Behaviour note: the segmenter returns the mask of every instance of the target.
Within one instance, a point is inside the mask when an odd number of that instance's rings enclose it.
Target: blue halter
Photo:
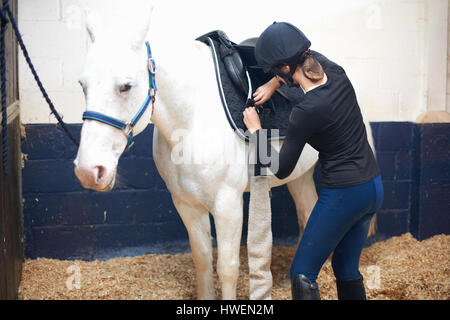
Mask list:
[[[149,90],[148,95],[145,101],[137,113],[132,119],[131,121],[127,123],[109,116],[97,112],[91,111],[84,111],[82,118],[83,120],[87,119],[101,122],[122,130],[128,137],[127,147],[126,145],[125,151],[128,151],[132,146],[134,144],[133,139],[133,128],[143,115],[147,109],[150,103],[152,103],[152,109],[155,100],[155,96],[157,89],[155,80],[156,72],[156,67],[155,62],[152,56],[150,45],[147,41],[146,43],[148,59],[149,83]]]

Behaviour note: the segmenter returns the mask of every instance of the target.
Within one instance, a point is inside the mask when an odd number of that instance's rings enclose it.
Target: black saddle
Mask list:
[[[247,130],[243,120],[242,112],[247,107],[253,105],[252,95],[256,89],[271,79],[272,75],[264,73],[262,69],[257,66],[257,62],[254,54],[254,49],[258,38],[251,38],[246,40],[239,44],[233,43],[223,31],[217,30],[208,33],[196,39],[210,46],[212,51],[219,91],[225,112],[228,120],[230,124],[240,137],[248,141],[247,135],[242,134]],[[277,129],[279,130],[268,130],[270,140],[280,140],[284,139],[292,106],[303,98],[303,92],[299,89],[283,86],[273,95],[271,99],[258,109],[260,116],[262,127],[266,129]]]

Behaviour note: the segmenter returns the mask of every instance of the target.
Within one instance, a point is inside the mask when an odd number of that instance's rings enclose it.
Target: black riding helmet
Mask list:
[[[275,22],[265,30],[258,39],[255,48],[255,57],[259,65],[266,73],[271,72],[283,78],[290,87],[299,87],[294,82],[292,78],[297,66],[303,62],[299,60],[304,52],[308,50],[311,45],[311,43],[304,34],[304,33],[292,24],[284,22]],[[290,73],[287,75],[282,73],[280,67],[283,65],[290,65]]]

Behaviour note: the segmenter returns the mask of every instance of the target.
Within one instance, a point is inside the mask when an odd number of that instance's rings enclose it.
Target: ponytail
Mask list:
[[[318,60],[313,56],[309,50],[307,51],[301,55],[300,60],[301,63],[300,66],[305,77],[314,83],[320,81],[324,78],[324,72],[322,67]]]

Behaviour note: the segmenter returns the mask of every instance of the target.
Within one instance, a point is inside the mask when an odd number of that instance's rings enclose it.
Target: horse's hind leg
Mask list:
[[[197,299],[204,300],[211,300],[215,299],[215,291],[213,279],[213,269],[212,246],[209,213],[206,209],[199,205],[194,206],[173,197],[174,204],[185,225],[188,232],[192,255],[196,270],[197,288]]]
[[[298,178],[292,181],[287,184],[289,192],[293,198],[296,206],[299,228],[299,241],[311,213],[317,201],[318,197],[313,177],[314,171],[314,165],[308,171]]]

